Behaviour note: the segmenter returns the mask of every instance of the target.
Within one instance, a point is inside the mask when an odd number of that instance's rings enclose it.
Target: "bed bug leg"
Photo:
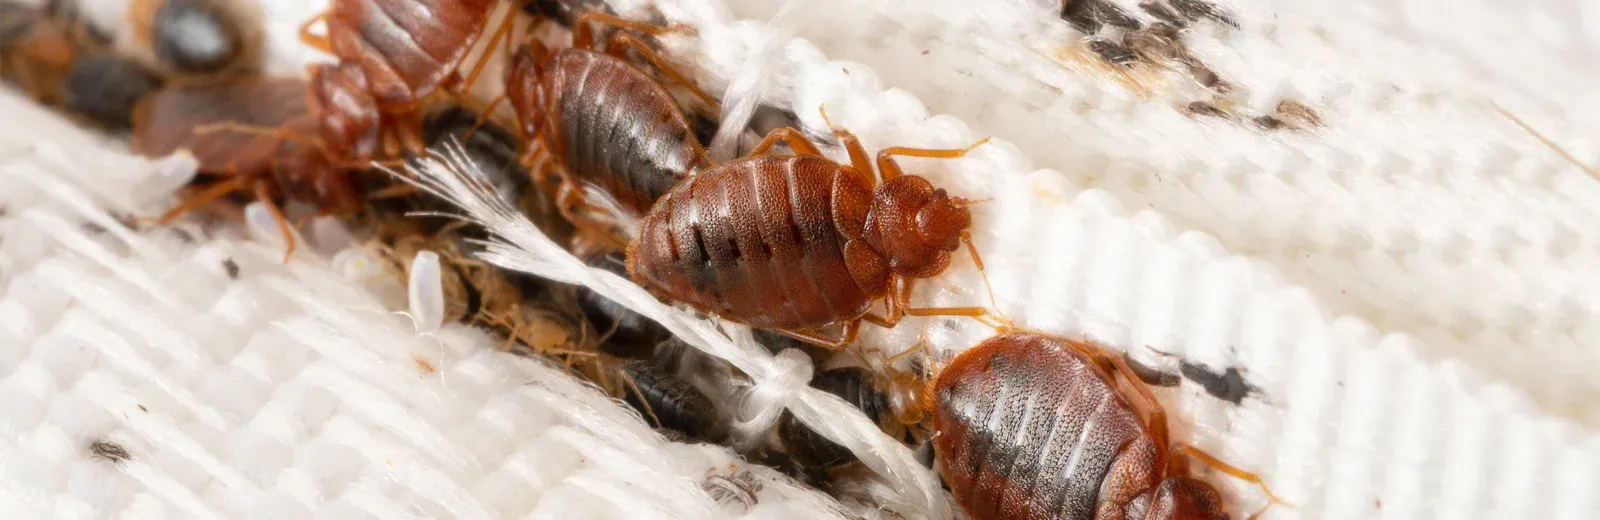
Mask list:
[[[927,149],[900,147],[892,147],[881,150],[877,156],[877,166],[884,183],[905,174],[893,157],[899,156],[949,159],[960,158],[975,149],[989,142],[991,138],[985,137],[963,149]]]
[[[686,88],[706,105],[712,113],[721,113],[721,107],[715,98],[705,92],[692,82],[672,65],[662,56],[652,49],[636,36],[628,33],[618,33],[611,37],[605,48],[605,53],[621,58],[629,48],[636,52],[644,59],[653,65],[670,79]]]
[[[272,200],[269,183],[263,182],[256,182],[254,190],[257,198],[265,207],[274,219],[285,242],[286,248],[283,258],[283,263],[287,264],[298,246],[293,231],[288,221],[277,204]]]
[[[204,205],[217,200],[232,193],[249,188],[254,179],[244,176],[236,176],[231,179],[213,184],[202,191],[186,199],[183,203],[155,219],[139,219],[143,221],[153,223],[157,225],[164,225],[168,224],[180,216]]]
[[[780,140],[787,144],[796,155],[821,155],[820,150],[802,133],[792,127],[780,127],[769,132],[746,156],[757,156],[764,153]]]
[[[330,19],[333,11],[329,10],[320,13],[303,23],[299,28],[298,32],[300,40],[305,44],[326,53],[332,54],[332,46],[329,37],[325,35],[317,35],[311,32],[311,28],[319,22],[325,22]]]
[[[1275,495],[1260,476],[1229,464],[1191,445],[1183,444],[1173,444],[1169,450],[1168,459],[1168,474],[1182,474],[1174,472],[1186,469],[1184,456],[1192,457],[1202,463],[1230,476],[1255,485],[1268,497],[1268,504],[1248,518],[1253,519],[1258,517],[1273,505],[1288,505],[1284,501]]]
[[[504,39],[509,40],[508,35],[516,19],[515,10],[508,10],[501,22],[485,46],[482,54],[462,81],[452,84],[451,94],[459,99],[470,90],[490,60],[494,47]]]
[[[773,329],[772,331],[778,334],[835,351],[842,350],[854,342],[858,336],[861,320],[853,320],[844,324],[841,335],[837,338],[830,338],[814,331],[804,330],[785,330]]]
[[[819,107],[819,112],[824,122],[833,132],[847,152],[851,160],[852,167],[865,176],[868,185],[875,185],[878,181],[873,178],[874,174],[870,163],[868,159],[868,155],[860,141],[852,132],[845,128],[834,124],[828,116],[824,105]]]

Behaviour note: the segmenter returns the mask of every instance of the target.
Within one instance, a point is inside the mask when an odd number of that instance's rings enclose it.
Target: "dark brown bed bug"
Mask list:
[[[860,367],[843,367],[824,371],[816,375],[811,382],[811,386],[839,397],[857,408],[888,433],[898,426],[894,413],[890,408],[890,398],[876,383],[874,373]],[[794,461],[809,471],[821,470],[856,460],[855,456],[846,448],[837,444],[806,426],[791,414],[785,412],[778,429],[779,436]]]
[[[371,159],[383,148],[387,157],[398,157],[403,150],[422,151],[420,112],[423,101],[441,88],[458,93],[469,87],[488,60],[480,58],[464,80],[457,70],[487,27],[497,0],[333,0],[331,8],[308,21],[301,29],[301,41],[338,57],[338,64],[313,64],[309,70],[311,107],[320,122],[319,133],[331,149],[349,151],[355,159]],[[513,17],[505,17],[487,47],[492,49],[509,28]],[[319,21],[326,23],[326,36],[314,35],[309,29]]]
[[[129,7],[128,16],[135,40],[148,47],[162,66],[179,75],[200,76],[230,73],[249,73],[257,69],[260,32],[245,27],[241,16],[227,0],[134,0]]]
[[[447,145],[452,139],[460,144],[462,153],[476,166],[475,171],[484,175],[483,180],[495,188],[495,192],[509,201],[514,201],[524,194],[529,183],[528,171],[517,161],[519,144],[513,132],[494,124],[478,121],[479,114],[463,106],[454,105],[429,113],[424,120],[424,139],[429,147],[439,148]]]
[[[940,470],[958,502],[973,520],[1008,519],[1061,519],[1226,520],[1221,494],[1210,484],[1187,476],[1190,456],[1227,474],[1258,484],[1274,504],[1277,500],[1257,476],[1229,465],[1193,447],[1169,442],[1165,412],[1121,358],[1096,346],[1029,332],[1007,332],[990,338],[958,355],[932,382],[924,404],[930,411],[937,436],[933,440]]]
[[[636,360],[619,363],[616,370],[622,377],[624,400],[638,411],[655,427],[680,432],[693,439],[717,442],[726,434],[726,422],[708,397],[687,381],[668,371],[660,364],[651,360]]]
[[[621,30],[613,32],[599,51],[593,33],[596,24],[605,24],[654,36],[677,29],[652,26],[593,11],[579,14],[573,26],[574,46],[551,53],[538,40],[530,38],[514,53],[506,73],[506,97],[514,107],[523,141],[539,145],[528,147],[524,161],[542,181],[550,169],[559,173],[558,205],[573,222],[623,244],[627,241],[578,213],[585,204],[584,185],[595,185],[636,216],[647,212],[654,201],[685,177],[711,164],[682,109],[662,84],[622,57],[632,50],[713,107],[715,103],[634,34]]]
[[[958,158],[986,142],[987,138],[964,149],[946,150],[893,147],[877,155],[878,180],[860,142],[846,130],[834,128],[852,158],[850,166],[829,160],[798,131],[787,127],[770,133],[747,157],[706,168],[672,188],[641,222],[639,236],[628,248],[628,267],[635,281],[659,294],[718,317],[777,331],[835,349],[852,342],[862,320],[891,327],[906,315],[946,315],[991,318],[983,307],[910,308],[912,280],[935,276],[948,268],[952,253],[965,242],[980,270],[982,265],[970,239],[970,201],[950,195],[921,176],[904,174],[894,156]],[[786,142],[797,156],[760,155],[779,139]],[[826,337],[817,330],[837,324],[844,325],[839,338]],[[886,317],[868,312],[879,298],[886,302]]]
[[[142,99],[163,87],[164,79],[136,61],[120,55],[99,52],[73,62],[62,82],[59,97],[62,107],[70,112],[84,117],[104,129],[114,131],[126,131],[131,129],[134,108]]]
[[[149,95],[134,108],[132,146],[136,152],[149,156],[162,156],[187,148],[198,160],[200,173],[217,179],[156,220],[162,225],[193,209],[236,192],[251,192],[273,212],[286,241],[286,260],[296,248],[292,232],[275,199],[292,199],[310,204],[324,214],[351,215],[358,213],[368,195],[352,170],[339,165],[319,143],[298,137],[314,131],[317,122],[306,107],[305,83],[297,79],[271,79],[251,77],[173,85]],[[218,131],[237,124],[277,129],[278,134]]]
[[[672,336],[670,332],[656,322],[634,312],[622,305],[600,295],[585,287],[577,288],[579,306],[588,321],[604,339],[602,348],[617,350],[616,354],[621,355],[625,352],[648,351]],[[618,253],[592,255],[584,260],[587,265],[600,268],[621,276],[626,276],[625,259]]]

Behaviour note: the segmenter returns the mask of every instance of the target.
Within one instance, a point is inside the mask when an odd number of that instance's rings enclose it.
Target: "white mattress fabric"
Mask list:
[[[1600,113],[1594,101],[1600,9],[1591,4],[1418,0],[1402,2],[1220,2],[1241,27],[1203,24],[1184,36],[1192,52],[1237,87],[1230,102],[1259,113],[1288,97],[1317,109],[1326,126],[1306,133],[1274,132],[1180,113],[1196,89],[1173,80],[1138,93],[1082,64],[1063,63],[1084,45],[1046,1],[659,0],[653,9],[696,32],[664,38],[671,54],[720,91],[734,123],[756,101],[790,107],[810,133],[825,134],[818,106],[875,150],[887,146],[960,147],[986,136],[995,140],[962,160],[905,162],[959,196],[989,200],[975,208],[975,236],[1003,314],[1022,325],[1093,341],[1170,373],[1186,362],[1236,370],[1255,389],[1237,404],[1218,399],[1190,381],[1158,391],[1179,439],[1262,475],[1283,501],[1263,518],[1600,518],[1597,360],[1599,182],[1494,110],[1503,105],[1582,161],[1600,162]],[[833,515],[835,503],[774,478],[756,508],[720,506],[700,484],[725,465],[769,476],[717,449],[663,443],[626,412],[540,365],[481,350],[482,337],[454,329],[418,338],[389,305],[336,282],[312,256],[280,269],[268,248],[224,237],[187,244],[166,234],[133,237],[91,208],[130,213],[129,194],[160,195],[147,167],[101,148],[9,98],[5,109],[30,124],[7,128],[0,196],[7,209],[0,258],[6,340],[0,504],[24,517],[120,515],[451,517],[704,518],[717,515]],[[840,403],[803,387],[810,362],[757,350],[736,327],[718,327],[658,302],[625,280],[587,269],[516,219],[479,203],[436,164],[424,170],[504,238],[487,257],[502,265],[586,285],[666,324],[692,344],[750,374],[756,382],[740,410],[742,439],[755,437],[784,408],[857,452],[882,479],[863,514],[943,519],[959,514],[930,471]],[[954,320],[909,320],[893,331],[869,330],[863,341],[893,352],[926,335],[942,355],[955,354],[991,333],[986,327]],[[919,290],[920,302],[968,305],[988,301],[971,262],[958,258],[955,269]],[[273,2],[263,10],[281,50],[314,5]],[[1245,483],[1206,471],[1240,517],[1260,507],[1262,495]],[[221,275],[220,256],[240,263],[239,281]],[[621,14],[644,16],[643,2],[613,2]],[[420,374],[412,355],[430,356],[439,373]],[[94,217],[102,233],[77,224]]]

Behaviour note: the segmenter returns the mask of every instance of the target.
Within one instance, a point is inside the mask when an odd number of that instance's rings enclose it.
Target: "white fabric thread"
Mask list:
[[[1600,148],[1588,86],[1595,83],[1593,30],[1566,5],[1417,1],[1318,5],[1284,2],[1223,3],[1242,13],[1242,32],[1196,34],[1195,51],[1223,73],[1254,87],[1253,104],[1290,92],[1320,102],[1334,129],[1316,138],[1263,138],[1227,125],[1190,121],[1062,69],[1046,57],[1071,34],[1039,3],[881,2],[869,10],[820,2],[789,26],[818,45],[790,44],[761,93],[789,105],[815,130],[817,103],[874,148],[879,144],[956,146],[982,134],[1003,138],[965,163],[934,165],[935,180],[965,194],[999,193],[980,213],[978,237],[1006,312],[1022,323],[1095,339],[1172,370],[1154,349],[1217,366],[1240,366],[1265,396],[1234,408],[1186,387],[1160,392],[1183,438],[1262,474],[1296,507],[1274,509],[1267,518],[1592,518],[1600,514],[1591,492],[1600,454],[1592,430],[1594,385],[1573,367],[1591,367],[1595,194],[1594,183],[1484,107],[1494,97],[1591,163]],[[39,211],[0,221],[1,312],[8,348],[70,353],[49,332],[67,320],[137,309],[135,322],[158,323],[185,302],[163,290],[149,309],[144,298],[112,297],[190,260],[192,273],[222,276],[215,264],[165,252],[174,235],[124,237],[108,216],[88,217],[124,244],[80,236],[71,223]],[[105,145],[16,104],[25,124],[7,125],[0,202],[10,207],[69,208],[74,196],[123,215],[133,189],[125,180],[150,167],[117,154],[79,154]],[[147,492],[131,493],[126,482],[60,495],[52,512],[91,512],[104,495],[133,517],[224,516],[238,500],[210,490],[183,459],[180,464],[121,466]],[[770,32],[749,21],[770,14],[770,2],[664,2],[668,19],[697,27],[697,39],[668,38],[678,56],[694,56],[713,77],[735,78]],[[599,495],[560,483],[572,465],[513,458],[484,481],[485,489],[547,489],[538,500],[501,490],[498,511],[569,512]],[[73,401],[47,398],[61,389],[48,366],[16,355],[0,358],[7,368],[7,433]],[[0,435],[0,449],[20,456],[2,465],[10,484],[55,481],[70,451],[57,425],[26,435]],[[321,512],[404,516],[414,501],[390,499],[388,480],[324,476],[345,494],[320,506]],[[258,290],[185,287],[222,294],[210,310],[246,329],[265,326]],[[292,26],[316,9],[314,2],[276,2],[268,7],[279,47],[314,56],[293,42]],[[934,301],[979,302],[976,277],[960,264],[957,271],[921,292]],[[285,469],[284,490],[257,511],[301,511],[318,496],[288,476],[325,472]],[[984,332],[931,327],[928,336],[945,353],[969,346]],[[0,509],[24,517],[47,515],[28,493],[0,493]],[[199,359],[134,342],[115,359]],[[114,291],[57,288],[82,268]],[[868,342],[901,346],[918,329],[913,321],[902,332],[867,335]],[[70,178],[77,196],[14,179]],[[178,350],[212,355],[221,341],[191,341]],[[227,337],[228,327],[191,325],[200,338]],[[1254,496],[1245,487],[1217,477],[1231,499]],[[95,374],[77,388],[120,390]],[[145,369],[138,391],[170,377]],[[120,250],[134,251],[139,267],[116,264]],[[961,118],[928,120],[925,105]],[[270,267],[274,254],[263,250],[251,261]],[[342,322],[352,331],[370,328],[359,319]],[[297,72],[302,61],[288,58],[282,71]],[[139,336],[163,333],[147,324]]]
[[[563,282],[580,284],[659,323],[688,344],[728,362],[754,380],[758,393],[747,400],[743,410],[748,418],[736,432],[746,437],[735,442],[744,445],[757,431],[751,428],[770,424],[785,405],[791,413],[822,434],[848,448],[893,485],[917,510],[902,512],[920,518],[949,518],[952,513],[948,495],[941,490],[936,476],[913,460],[908,448],[884,435],[877,426],[848,404],[829,394],[797,383],[809,380],[810,362],[787,354],[781,363],[741,332],[737,343],[718,330],[715,324],[661,303],[639,286],[610,272],[588,266],[542,234],[533,224],[479,183],[467,181],[475,174],[472,163],[461,156],[458,147],[449,146],[411,165],[407,174],[394,173],[395,178],[407,180],[461,207],[468,218],[494,232],[480,257],[499,266]],[[775,399],[771,394],[782,391],[787,395]]]
[[[255,515],[396,518],[418,515],[439,518],[844,518],[841,505],[768,469],[746,464],[724,448],[669,443],[624,406],[556,368],[495,351],[483,333],[453,324],[423,337],[391,310],[401,306],[399,298],[381,303],[328,266],[317,248],[308,245],[286,266],[279,246],[238,241],[239,229],[193,244],[180,229],[130,230],[101,208],[119,208],[131,215],[150,215],[169,204],[163,197],[130,197],[146,179],[171,178],[171,162],[140,160],[93,145],[62,151],[85,135],[8,92],[0,93],[0,109],[51,132],[0,141],[16,152],[0,158],[0,192],[6,195],[0,223],[0,359],[0,451],[0,517],[17,518],[112,516],[131,518],[237,518]],[[716,502],[701,484],[715,474],[754,483],[752,504]],[[124,461],[94,454],[95,441],[112,443],[129,455]]]

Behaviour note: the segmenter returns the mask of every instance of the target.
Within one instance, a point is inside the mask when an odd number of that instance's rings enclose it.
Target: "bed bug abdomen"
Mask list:
[[[862,315],[880,291],[866,291],[846,263],[846,238],[860,231],[841,230],[838,222],[864,222],[872,191],[858,176],[845,173],[838,164],[818,156],[758,156],[713,166],[681,183],[659,201],[641,223],[639,240],[630,248],[629,268],[637,281],[700,309],[764,329],[814,329]]]
[[[844,367],[824,371],[813,379],[811,386],[837,396],[859,409],[871,420],[883,427],[894,423],[894,413],[889,409],[888,398],[874,383],[873,375],[865,369],[858,367]],[[853,461],[855,457],[848,449],[835,443],[806,426],[791,414],[785,413],[779,427],[779,435],[791,457],[805,469],[816,471]]]
[[[411,109],[455,72],[485,28],[489,13],[497,3],[489,0],[335,0],[328,20],[328,35],[334,54],[342,60],[359,62],[371,84],[372,92],[385,111],[403,112]]]
[[[548,131],[554,131],[563,166],[581,181],[600,187],[627,207],[641,214],[687,175],[710,164],[704,150],[692,132],[688,119],[671,95],[654,80],[629,63],[606,54],[580,49],[563,49],[551,58],[543,87],[550,106]]]
[[[669,372],[657,362],[649,360],[637,360],[624,363],[619,366],[619,372],[629,378],[624,386],[625,400],[643,415],[647,421],[660,428],[681,432],[695,439],[718,440],[726,433],[726,426],[710,399],[688,382]]]
[[[1120,507],[1135,497],[1105,497],[1102,490],[1119,495],[1147,490],[1160,481],[1161,448],[1147,435],[1139,418],[1099,368],[1063,341],[1035,334],[1011,333],[992,337],[958,356],[935,380],[931,401],[940,467],[956,497],[973,519],[1103,519],[1101,507]]]

